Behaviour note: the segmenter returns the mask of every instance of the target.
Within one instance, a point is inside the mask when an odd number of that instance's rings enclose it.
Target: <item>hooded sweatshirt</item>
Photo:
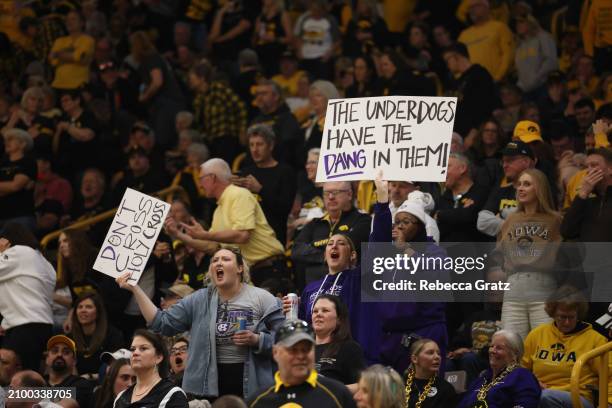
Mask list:
[[[590,351],[607,343],[606,338],[593,329],[591,325],[580,321],[573,332],[564,335],[556,326],[553,321],[539,326],[531,331],[525,339],[525,349],[521,364],[532,371],[537,378],[549,388],[555,390],[570,391],[570,380],[572,369],[578,358]],[[592,402],[592,395],[589,386],[597,386],[598,380],[598,374],[601,364],[601,358],[594,358],[582,367],[579,380],[581,396]],[[608,386],[608,402],[612,404],[612,378],[610,376]],[[612,358],[609,362],[609,371],[612,372]]]
[[[539,30],[537,34],[528,38],[521,40],[516,50],[515,57],[515,62],[518,73],[518,80],[517,85],[525,92],[529,92],[534,90],[541,86],[545,85],[548,74],[552,71],[558,69],[558,63],[556,46],[552,35],[543,30]]]
[[[353,335],[357,334],[359,330],[361,300],[360,296],[361,282],[361,269],[358,265],[357,267],[345,270],[336,274],[328,274],[323,278],[308,284],[303,291],[300,301],[298,316],[309,323],[311,323],[314,303],[318,296],[325,294],[339,296],[349,309],[350,322]]]
[[[355,335],[364,350],[364,354],[369,363],[381,362],[392,365],[398,372],[402,372],[407,368],[409,360],[408,349],[401,344],[404,337],[410,335],[417,335],[435,340],[441,349],[441,355],[445,356],[446,352],[447,336],[445,318],[445,304],[441,302],[373,302],[362,303],[359,332]],[[391,213],[387,203],[377,203],[374,208],[375,216],[370,242],[391,242]],[[429,257],[444,256],[444,251],[431,241],[426,246],[425,254]],[[441,367],[445,366],[443,361]]]

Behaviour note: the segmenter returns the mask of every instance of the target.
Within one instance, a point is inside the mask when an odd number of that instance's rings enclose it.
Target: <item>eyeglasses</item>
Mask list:
[[[329,197],[336,196],[342,193],[348,192],[350,190],[346,190],[346,189],[344,190],[328,190],[323,192],[323,196],[325,197]]]
[[[208,173],[210,174],[205,174],[200,176],[199,178],[200,180],[204,180],[205,178],[210,176],[214,176],[214,174],[212,173]]]
[[[182,353],[186,353],[188,350],[188,346],[180,346],[182,347],[171,348],[170,353],[170,355],[176,355]]]

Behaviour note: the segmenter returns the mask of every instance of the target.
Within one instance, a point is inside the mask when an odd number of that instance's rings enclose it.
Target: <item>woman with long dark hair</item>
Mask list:
[[[21,359],[22,369],[29,369],[38,370],[43,351],[45,350],[47,339],[51,336],[53,320],[51,305],[56,279],[55,270],[40,252],[38,242],[32,233],[23,225],[16,223],[6,223],[0,233],[0,313],[2,317],[2,327],[5,331],[2,347],[14,350]]]
[[[132,355],[130,360],[132,368],[136,375],[136,381],[134,385],[119,393],[114,402],[113,408],[142,407],[146,406],[159,407],[164,400],[166,408],[188,408],[188,402],[184,391],[168,379],[169,373],[169,357],[163,339],[158,335],[146,330],[140,329],[135,332],[131,347]]]
[[[74,310],[72,314],[72,320],[70,336],[75,342],[77,349],[77,370],[80,375],[87,374],[93,378],[97,376],[101,364],[100,359],[100,354],[106,350],[115,350],[124,347],[123,335],[118,329],[109,324],[103,302],[100,296],[94,292],[89,292],[81,295],[74,304]]]
[[[92,244],[87,233],[81,230],[66,230],[61,233],[59,239],[59,256],[62,267],[58,274],[57,289],[66,287],[70,289],[71,297],[54,295],[53,300],[57,303],[70,309],[68,316],[64,325],[64,331],[68,333],[72,330],[73,301],[83,294],[90,292],[98,292],[103,300],[106,311],[111,321],[117,321],[122,318],[124,310],[129,300],[129,294],[119,289],[111,277],[94,270],[93,267],[98,251]]]
[[[323,294],[318,297],[313,306],[312,325],[315,335],[316,344],[315,351],[315,367],[318,372],[326,377],[335,379],[356,390],[356,384],[359,378],[360,371],[365,368],[365,364],[362,350],[358,343],[353,340],[349,320],[349,311],[347,307],[338,296]]]
[[[360,55],[355,58],[353,63],[354,75],[354,82],[346,91],[346,97],[350,98],[359,97],[368,97],[375,96],[377,76],[376,73],[376,67],[374,62],[370,56],[363,54],[365,55]]]
[[[135,374],[130,365],[130,360],[126,358],[122,358],[114,361],[110,366],[101,386],[94,391],[95,402],[94,407],[97,408],[112,408],[114,401],[118,394],[136,383],[136,379]]]

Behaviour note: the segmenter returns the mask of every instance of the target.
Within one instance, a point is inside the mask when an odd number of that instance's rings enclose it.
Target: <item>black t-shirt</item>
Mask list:
[[[118,329],[112,326],[108,326],[107,332],[103,342],[97,350],[93,350],[86,352],[77,352],[77,372],[81,375],[90,373],[94,375],[98,373],[101,365],[100,356],[102,352],[107,351],[113,352],[125,346],[123,335]],[[91,336],[84,336],[84,339],[87,344],[91,344]]]
[[[461,197],[457,197],[456,202],[450,189],[445,190],[438,202],[437,220],[440,233],[440,242],[475,242],[486,241],[489,239],[477,230],[476,225],[478,214],[487,199],[488,191],[486,187],[474,184]],[[467,200],[472,200],[473,204],[466,206]]]
[[[232,10],[224,13],[222,20],[220,34],[224,35],[239,24],[241,20],[246,20],[251,24],[251,28],[246,30],[242,33],[232,39],[214,44],[213,47],[214,56],[222,60],[236,60],[239,50],[251,47],[251,40],[252,28],[261,8],[261,1],[257,0],[233,0],[235,5]]]
[[[28,185],[24,188],[16,192],[8,194],[0,198],[0,218],[6,219],[24,216],[33,216],[34,212],[33,183],[28,183],[33,185],[28,188]],[[30,157],[26,156],[21,159],[12,162],[6,155],[0,163],[0,182],[8,182],[13,181],[16,175],[21,174],[25,175],[33,182],[36,180],[37,169],[35,161]]]
[[[512,184],[502,187],[498,187],[491,192],[483,209],[491,212],[494,214],[500,214],[503,209],[508,208],[513,208],[517,206],[516,195],[516,190]]]
[[[115,403],[114,408],[125,408],[130,407],[132,408],[159,407],[160,403],[175,386],[173,382],[168,379],[162,379],[140,400],[132,403],[131,400],[135,385],[131,386],[122,393]],[[167,408],[188,408],[188,401],[185,394],[182,390],[178,390],[172,394],[165,406]]]
[[[152,104],[161,98],[162,99],[168,99],[177,102],[182,103],[184,99],[177,81],[167,61],[157,53],[148,56],[143,60],[139,67],[138,71],[145,85],[148,86],[151,82],[151,71],[158,69],[162,72],[163,82],[162,86],[151,100]]]
[[[453,87],[454,96],[458,96],[458,102],[454,127],[455,131],[465,137],[472,128],[476,128],[490,116],[493,110],[499,106],[499,100],[496,87],[493,79],[486,69],[475,63],[459,77]]]
[[[83,378],[75,375],[69,375],[64,381],[58,384],[54,385],[48,384],[52,387],[63,388],[67,387],[76,389],[76,399],[79,404],[80,408],[93,408],[92,402],[93,398],[93,389],[95,385],[94,383]],[[46,380],[48,381],[48,377]]]
[[[363,356],[363,352],[359,344],[354,341],[350,340],[342,343],[337,353],[333,356],[323,357],[323,353],[329,348],[330,344],[317,344],[315,350],[315,368],[320,375],[337,380],[345,384],[353,384],[358,382],[360,373],[366,367]]]
[[[284,244],[286,239],[287,219],[294,200],[296,191],[295,182],[295,175],[292,168],[288,165],[283,163],[278,163],[276,166],[268,168],[260,168],[256,166],[248,167],[243,170],[244,175],[253,175],[263,187],[257,195],[258,200],[269,224],[275,232],[280,242]]]
[[[323,191],[322,187],[318,187],[310,180],[309,180],[305,171],[303,171],[298,175],[297,182],[297,193],[301,199],[302,206],[305,204],[318,197],[322,204]]]
[[[97,167],[99,160],[98,135],[99,125],[94,115],[90,112],[85,110],[76,118],[65,117],[61,120],[69,122],[74,126],[81,129],[91,129],[94,133],[94,138],[88,141],[80,141],[74,138],[67,132],[63,132],[61,136],[60,149],[59,151],[61,174],[70,180],[73,180],[76,174],[90,167]]]
[[[427,396],[421,405],[421,408],[443,408],[456,406],[457,400],[457,396],[453,386],[443,379],[437,377]],[[422,393],[428,381],[423,379],[414,379],[411,389],[408,408],[414,408],[418,400],[419,393]]]
[[[15,127],[28,131],[32,127],[36,128],[39,132],[38,136],[34,138],[34,152],[41,153],[46,155],[51,154],[52,148],[52,141],[55,130],[55,124],[53,119],[45,117],[41,115],[36,115],[33,119],[30,125],[29,125],[20,119],[15,125]]]

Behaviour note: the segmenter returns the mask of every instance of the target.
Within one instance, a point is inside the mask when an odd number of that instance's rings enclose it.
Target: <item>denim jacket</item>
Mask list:
[[[190,330],[191,335],[189,353],[182,386],[185,391],[199,396],[218,397],[218,380],[215,333],[215,327],[219,298],[217,290],[213,285],[199,290],[183,299],[165,311],[159,310],[149,328],[155,332],[170,336]],[[260,335],[258,347],[249,347],[248,357],[244,364],[244,374],[243,381],[245,398],[257,390],[274,382],[273,376],[275,369],[271,354],[275,331],[285,320],[282,310],[280,300],[263,289],[251,287],[257,291],[261,291],[261,295],[264,299],[265,313],[253,331]]]

